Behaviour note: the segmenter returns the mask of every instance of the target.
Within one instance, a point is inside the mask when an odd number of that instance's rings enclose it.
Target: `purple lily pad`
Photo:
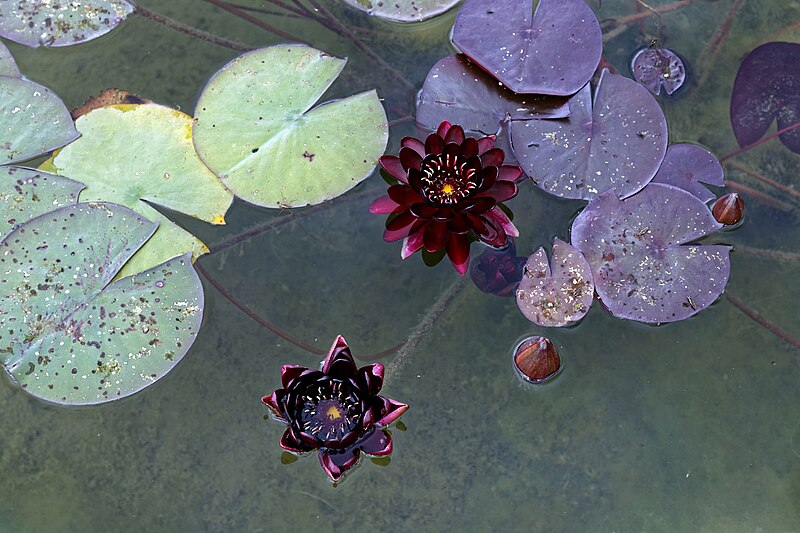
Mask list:
[[[662,183],[675,186],[692,194],[706,203],[717,197],[700,183],[722,187],[724,183],[724,171],[718,159],[712,154],[703,148],[693,144],[683,143],[669,146],[661,166],[652,181],[654,183]]]
[[[666,119],[655,97],[642,85],[632,80],[604,70],[598,83],[593,106],[588,84],[569,100],[571,116],[562,120],[536,120],[511,123],[511,139],[514,152],[522,168],[543,190],[557,196],[576,199],[590,199],[610,189],[615,189],[618,196],[624,198],[637,192],[649,182],[658,170],[665,155],[668,140]]]
[[[733,88],[730,110],[731,121],[735,137],[741,147],[747,146],[759,140],[768,130],[775,119],[779,130],[800,122],[800,44],[784,42],[771,42],[758,47],[747,55],[740,66]],[[800,127],[779,135],[781,142],[793,152],[800,153]]]
[[[587,313],[592,303],[594,292],[594,283],[590,265],[578,249],[556,238],[552,250],[552,257],[549,265],[544,248],[540,248],[528,259],[516,295],[519,308],[525,317],[539,326],[550,327],[562,327],[578,321]]]
[[[723,226],[715,221],[707,206],[695,196],[679,188],[663,184],[650,184],[634,196],[621,200],[611,191],[599,195],[576,217],[571,230],[572,244],[584,254],[591,267],[597,292],[603,303],[614,316],[650,323],[659,323],[679,321],[695,314],[715,301],[724,290],[730,271],[729,253],[731,246],[686,244],[719,230]]]
[[[685,67],[681,58],[671,50],[663,48],[645,48],[638,51],[632,59],[632,68],[634,79],[645,86],[653,95],[659,95],[662,87],[669,96],[683,85],[686,77]]]
[[[582,0],[541,0],[533,14],[533,0],[465,0],[453,27],[453,41],[456,47],[514,92],[559,95],[572,95],[588,82],[598,65],[602,51],[602,38],[600,26],[591,8]]]
[[[501,125],[511,120],[525,120],[541,118],[564,118],[570,115],[568,99],[564,97],[540,95],[519,95],[500,85],[464,55],[458,54],[443,58],[429,71],[418,97],[416,115],[416,122],[434,131],[443,120],[460,125],[467,130],[487,134],[499,134]]]

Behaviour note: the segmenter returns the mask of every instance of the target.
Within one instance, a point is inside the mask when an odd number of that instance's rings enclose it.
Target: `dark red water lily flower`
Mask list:
[[[361,453],[377,456],[389,455],[392,451],[392,438],[384,428],[399,418],[407,409],[409,405],[378,395],[383,384],[384,366],[377,363],[358,368],[343,337],[338,335],[322,365],[321,371],[298,366],[284,365],[281,372],[282,388],[261,399],[275,417],[289,426],[281,437],[280,446],[291,452],[302,453],[317,449],[320,462],[330,479],[336,481],[359,461]]]
[[[445,121],[424,142],[410,137],[402,138],[399,156],[384,156],[380,158],[380,165],[397,183],[390,186],[387,195],[375,200],[369,208],[373,214],[393,214],[387,221],[384,239],[389,242],[404,239],[401,255],[403,260],[422,248],[433,254],[445,250],[455,269],[463,275],[468,268],[470,242],[478,239],[494,247],[504,247],[508,236],[518,236],[518,231],[501,207],[501,203],[514,197],[518,191],[516,180],[523,174],[519,166],[503,164],[505,155],[502,149],[494,147],[495,136],[487,136],[480,139],[466,138],[462,127]]]

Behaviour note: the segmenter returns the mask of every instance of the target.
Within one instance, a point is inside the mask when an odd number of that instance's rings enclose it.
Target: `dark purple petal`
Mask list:
[[[427,251],[432,253],[441,250],[448,241],[449,233],[447,227],[447,223],[442,221],[434,221],[429,224],[424,233],[423,238],[424,246]]]
[[[496,203],[494,199],[490,197],[482,197],[480,198],[470,198],[463,203],[461,207],[461,212],[475,215],[484,213],[495,207]]]
[[[687,191],[706,203],[714,199],[715,195],[702,185],[701,182],[716,186],[723,187],[724,177],[723,169],[717,158],[702,147],[692,144],[673,144],[668,147],[665,157],[657,173],[651,183],[662,183],[675,186]]]
[[[359,385],[364,387],[364,393],[373,396],[377,395],[382,388],[384,376],[384,366],[380,363],[375,363],[373,364],[367,365],[358,369],[357,382]]]
[[[320,463],[327,474],[332,481],[338,481],[344,473],[355,465],[358,461],[361,452],[356,448],[350,448],[338,453],[320,450],[319,455]]]
[[[474,230],[482,242],[490,243],[498,240],[501,230],[500,226],[495,224],[492,220],[484,217],[486,215],[475,215],[471,213],[466,213],[472,223]]]
[[[304,371],[309,370],[307,367],[298,366],[294,365],[283,365],[281,371],[281,379],[283,388],[285,389],[289,387],[291,382],[303,373]]]
[[[478,139],[478,155],[482,155],[487,151],[493,148],[496,140],[496,135],[490,135]]]
[[[501,203],[512,198],[518,194],[518,188],[515,182],[505,181],[497,181],[490,189],[482,192],[475,196],[476,198],[489,197],[493,198],[497,203]]]
[[[406,259],[423,247],[424,241],[423,242],[424,231],[417,231],[410,234],[404,241],[401,251],[401,255],[402,259]]]
[[[388,196],[399,205],[408,207],[416,203],[424,202],[424,198],[417,192],[407,185],[395,185],[388,188]]]
[[[467,271],[469,264],[469,252],[470,244],[466,235],[452,234],[446,245],[446,252],[455,269],[463,276]]]
[[[519,166],[513,165],[503,165],[499,167],[498,173],[497,180],[502,181],[516,181],[522,174],[522,170]]]
[[[391,454],[393,449],[391,437],[387,431],[383,430],[376,430],[370,435],[358,443],[358,445],[363,452],[369,455],[376,456],[383,456]]]
[[[451,127],[452,125],[451,123],[445,120],[440,123],[436,129],[436,132],[443,140]]]
[[[480,186],[478,191],[486,191],[493,187],[497,179],[498,171],[498,167],[491,166],[481,169],[479,173],[479,180]]]
[[[465,136],[463,128],[459,125],[453,125],[448,131],[444,139],[446,144],[454,143],[458,145],[464,142]]]
[[[535,120],[511,123],[511,138],[515,153],[524,171],[545,191],[564,198],[590,199],[607,190],[615,189],[620,198],[630,196],[647,184],[657,172],[665,155],[668,140],[665,116],[654,96],[641,85],[630,79],[604,71],[598,84],[593,107],[588,84],[570,100],[571,117],[564,120]]]
[[[381,396],[377,397],[382,401],[383,405],[381,411],[380,419],[375,422],[375,426],[384,427],[388,426],[397,420],[409,407],[407,404],[388,398]]]
[[[402,147],[399,153],[399,157],[402,167],[407,171],[411,169],[419,170],[423,157],[414,150],[407,147]]]
[[[386,229],[390,231],[398,231],[409,226],[418,219],[413,214],[408,211],[406,211],[399,214],[395,217],[388,221],[386,225]]]
[[[422,172],[418,169],[413,169],[408,172],[408,184],[415,190],[420,191],[424,187],[424,183],[422,180]]]
[[[357,369],[349,348],[344,338],[340,334],[334,341],[324,361],[322,368],[322,372],[331,376],[336,377],[347,378],[354,377]]]
[[[519,237],[519,232],[505,212],[501,208],[497,206],[484,214],[483,217],[489,219],[502,229],[505,234],[512,237]]]
[[[439,155],[443,152],[445,145],[443,138],[439,135],[435,133],[431,133],[426,139],[425,143],[425,147],[426,153],[435,155]]]
[[[484,167],[493,166],[499,167],[503,163],[504,159],[504,153],[502,149],[494,148],[487,151],[480,156],[481,162]]]
[[[559,95],[572,95],[590,80],[599,62],[602,50],[602,38],[600,26],[593,12],[584,0],[540,0],[533,16],[533,0],[465,0],[454,25],[452,38],[456,47],[514,92]]]
[[[457,214],[457,215],[447,222],[447,227],[449,232],[454,233],[460,234],[464,234],[472,230],[472,225],[469,219],[465,215],[461,214]]]
[[[307,444],[298,439],[292,427],[290,425],[284,432],[280,441],[280,446],[285,450],[297,453],[302,453],[310,451],[315,447]]]
[[[638,51],[634,56],[632,63],[633,76],[636,81],[642,84],[654,95],[659,95],[662,87],[669,96],[683,85],[686,75],[684,64],[680,57],[672,51],[664,48],[645,48]]]
[[[369,208],[370,213],[375,214],[388,214],[392,213],[396,210],[401,209],[401,206],[394,202],[387,194],[373,201]]]
[[[419,140],[415,138],[411,137],[404,137],[400,142],[401,147],[407,147],[412,149],[417,152],[420,157],[424,158],[426,154],[426,148],[424,144]]]
[[[410,206],[410,211],[417,217],[421,219],[430,219],[434,217],[438,210],[438,209],[425,203],[418,203]]]
[[[282,390],[276,390],[270,395],[262,397],[262,402],[267,406],[275,417],[288,424],[288,420],[285,416],[281,402],[286,392]]]
[[[399,158],[395,156],[385,156],[380,157],[379,161],[384,170],[391,176],[401,182],[408,183],[407,172],[403,167]]]
[[[470,158],[478,155],[479,149],[478,143],[476,139],[472,138],[468,138],[461,144],[461,156],[466,158]]]
[[[413,223],[401,228],[396,230],[392,230],[386,229],[384,232],[383,237],[386,242],[393,242],[402,239],[406,238],[410,233],[413,227]]]

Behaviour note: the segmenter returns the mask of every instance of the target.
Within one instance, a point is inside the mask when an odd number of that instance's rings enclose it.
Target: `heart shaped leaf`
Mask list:
[[[71,405],[100,403],[128,396],[151,384],[171,370],[191,346],[201,322],[203,306],[202,286],[191,264],[189,254],[174,258],[148,271],[110,283],[121,267],[154,232],[157,225],[124,207],[106,203],[80,203],[60,208],[33,219],[14,230],[0,242],[0,269],[3,273],[0,294],[0,361],[10,376],[28,392],[47,401]]]
[[[81,184],[66,178],[26,168],[5,166],[0,168],[0,218],[0,240],[12,230],[26,221],[59,207],[77,203],[79,192],[85,187]]]
[[[550,327],[562,327],[578,321],[589,311],[594,295],[594,284],[590,266],[580,251],[556,238],[552,250],[552,258],[549,264],[544,248],[539,248],[528,260],[525,266],[523,275],[516,293],[517,303],[524,316],[539,326]]]
[[[77,138],[79,134],[75,127],[69,112],[59,97],[43,86],[19,77],[0,76],[0,123],[2,127],[0,134],[0,162],[6,164],[15,161],[25,161],[66,144]]]
[[[713,200],[716,196],[700,183],[700,182],[720,187],[724,184],[724,171],[718,159],[712,154],[698,145],[683,143],[668,146],[663,162],[651,182],[672,185],[691,193],[705,203]]]
[[[78,177],[86,186],[80,197],[80,201],[109,201],[124,205],[152,220],[160,222],[159,230],[124,268],[121,275],[128,275],[150,269],[172,257],[191,251],[195,258],[209,251],[203,243],[159,213],[151,203],[215,224],[224,224],[224,216],[232,201],[232,197],[219,180],[200,160],[195,152],[191,138],[192,118],[184,113],[155,104],[113,106],[98,108],[78,118],[76,125],[81,134],[81,138],[62,149],[44,168],[60,175]]]
[[[0,3],[0,35],[18,43],[33,47],[44,46],[67,46],[91,40],[105,34],[114,28],[135,9],[132,4],[124,0],[45,1],[37,0],[7,0]]]
[[[730,111],[732,125],[735,136],[740,146],[744,147],[757,142],[768,130],[775,119],[779,130],[800,122],[800,44],[784,42],[771,42],[758,47],[748,54],[742,62],[736,77],[732,93]],[[800,153],[800,127],[779,135],[781,142],[793,152]]]
[[[690,193],[673,186],[653,183],[628,199],[620,200],[611,190],[599,195],[574,219],[571,232],[572,244],[583,253],[590,264],[598,296],[614,316],[651,323],[673,322],[692,316],[715,301],[724,290],[730,271],[729,246],[688,244],[721,228],[705,204]]]
[[[347,4],[378,18],[399,22],[416,22],[428,19],[445,12],[457,4],[461,0],[395,0],[391,1],[379,0],[344,0]]]
[[[386,147],[388,132],[387,116],[374,90],[311,108],[339,75],[346,61],[309,47],[300,45],[278,45],[249,52],[235,59],[214,75],[203,91],[197,104],[194,140],[197,151],[203,160],[237,196],[248,202],[265,207],[295,207],[320,203],[346,192],[370,175]]]
[[[593,107],[588,84],[569,100],[571,115],[564,120],[535,120],[511,123],[511,139],[514,152],[526,173],[534,179],[540,188],[557,196],[576,199],[590,199],[603,192],[614,188],[620,197],[630,196],[646,185],[657,172],[665,155],[668,140],[666,119],[655,97],[640,83],[604,70],[597,87]]]
[[[456,47],[514,92],[559,95],[571,95],[587,83],[597,67],[602,53],[602,38],[600,26],[592,10],[583,0],[541,0],[533,14],[533,0],[465,0],[453,27],[453,41]]]
[[[14,59],[7,47],[0,41],[0,76],[20,77],[21,75]]]
[[[540,95],[519,95],[500,85],[464,55],[460,54],[443,58],[429,71],[418,97],[416,119],[418,123],[434,131],[442,121],[446,120],[467,129],[485,135],[498,133],[502,124],[510,120],[526,120],[540,118],[564,118],[570,115],[568,99],[564,97]]]

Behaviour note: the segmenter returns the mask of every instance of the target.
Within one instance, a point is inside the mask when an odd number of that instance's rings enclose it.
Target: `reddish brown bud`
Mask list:
[[[542,383],[551,379],[559,372],[561,364],[560,357],[557,350],[550,340],[544,337],[534,336],[525,340],[517,347],[514,357],[515,368],[523,379],[532,383]]]
[[[712,208],[712,213],[714,217],[718,222],[729,226],[737,224],[741,221],[744,213],[744,205],[743,200],[739,197],[738,193],[730,193],[716,200]]]

